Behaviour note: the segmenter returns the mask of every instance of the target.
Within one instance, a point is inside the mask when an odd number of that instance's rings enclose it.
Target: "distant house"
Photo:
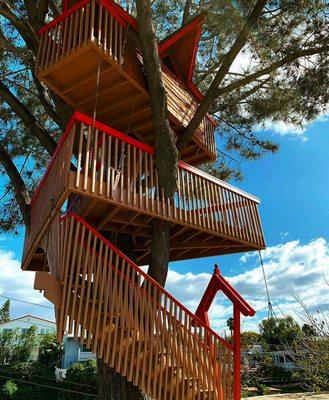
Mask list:
[[[273,366],[289,371],[298,369],[295,363],[294,358],[294,353],[290,351],[286,350],[276,350],[265,353],[261,345],[254,345],[249,349],[242,352],[242,361],[245,367],[249,370],[256,370],[260,367],[260,362],[265,356],[265,354],[270,356],[272,360]]]
[[[295,363],[294,358],[294,353],[290,351],[273,351],[271,354],[273,363],[275,367],[281,368],[285,370],[294,370],[298,368]]]
[[[21,317],[13,319],[5,323],[0,324],[0,334],[17,330],[19,334],[23,334],[27,333],[28,329],[33,326],[36,326],[37,330],[37,334],[43,335],[49,333],[56,333],[56,323],[52,321],[30,315],[26,315]]]
[[[86,361],[90,359],[96,359],[96,357],[91,351],[87,350],[85,346],[80,344],[79,341],[75,340],[73,337],[66,335],[63,342],[63,351],[61,367],[64,370],[68,368],[73,364],[78,362],[82,362]]]
[[[13,319],[7,322],[0,324],[0,334],[8,333],[10,332],[17,331],[17,333],[22,335],[26,334],[31,327],[34,326],[36,327],[38,335],[42,335],[56,332],[56,324],[55,322],[38,317],[30,315],[26,315],[21,317]],[[33,351],[32,356],[32,360],[37,360],[39,352],[39,348],[37,346]]]

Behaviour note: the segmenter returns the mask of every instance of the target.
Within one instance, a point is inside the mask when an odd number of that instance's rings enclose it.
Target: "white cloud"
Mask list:
[[[32,272],[22,271],[20,267],[20,261],[17,260],[13,252],[0,249],[0,295],[1,295],[17,299],[33,303],[47,305],[51,306],[51,303],[45,300],[42,294],[33,289],[34,281],[34,273]],[[54,319],[52,310],[19,302],[11,301],[11,317],[17,317],[24,314],[31,314],[50,319]],[[0,306],[5,300],[5,298],[0,298]]]
[[[296,240],[270,247],[263,254],[264,266],[267,277],[271,300],[277,315],[290,314],[298,320],[300,307],[293,295],[299,295],[308,307],[314,309],[326,307],[325,302],[329,303],[329,288],[326,284],[323,275],[328,276],[329,254],[329,243],[323,238],[312,239],[309,243],[303,244]],[[230,282],[256,310],[256,317],[243,319],[243,329],[257,329],[257,325],[267,314],[267,299],[262,270],[256,253],[247,253],[240,258],[241,263],[247,268],[246,272],[227,278]],[[211,277],[211,274],[198,274],[188,273],[184,274],[171,270],[168,278],[167,289],[192,310],[195,310]],[[231,315],[232,311],[228,303],[221,298],[217,298],[210,315],[214,328],[221,329],[225,326],[225,322]]]

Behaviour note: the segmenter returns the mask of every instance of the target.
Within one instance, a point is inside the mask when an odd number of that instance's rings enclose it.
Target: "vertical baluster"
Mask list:
[[[102,325],[101,333],[100,349],[99,351],[102,358],[105,362],[106,356],[105,340],[107,335],[106,328],[108,319],[109,303],[111,298],[111,304],[114,300],[113,292],[114,288],[113,280],[114,282],[113,273],[114,275],[113,268],[113,258],[114,256],[112,248],[109,251],[109,259],[108,264],[104,264],[107,274],[105,287],[106,287],[104,299]]]
[[[145,210],[148,211],[149,211],[149,175],[148,158],[148,154],[146,151],[144,154],[144,164],[145,172],[144,170],[145,182]]]
[[[90,154],[91,136],[91,131],[92,127],[90,126],[88,127],[87,142],[86,148],[85,165],[83,166],[84,180],[84,185],[83,189],[86,190],[87,190],[89,169],[89,160]]]
[[[44,50],[44,45],[45,37],[46,33],[45,32],[41,34],[40,39],[38,51],[36,66],[37,66],[37,69],[41,69],[43,68],[42,61],[42,54]]]
[[[131,145],[127,143],[127,165],[126,184],[126,190],[127,196],[126,194],[127,204],[130,205],[131,205],[131,163]]]
[[[120,24],[119,26],[119,53],[118,57],[119,61],[119,64],[122,65],[123,61],[123,53],[122,55],[123,49],[123,28]]]
[[[109,287],[105,286],[107,279],[107,274],[110,268],[108,264],[109,250],[109,246],[105,246],[105,252],[103,262],[101,268],[101,281],[100,290],[98,294],[98,304],[96,325],[94,338],[92,350],[93,353],[96,353],[99,358],[102,358],[102,352],[101,347],[99,341],[103,334],[103,332],[100,327],[101,323],[102,313],[102,306],[103,308],[103,319],[106,320],[105,307],[105,302],[104,293],[109,291]]]
[[[73,219],[71,219],[69,225],[69,233],[66,239],[66,245],[65,250],[67,250],[63,252],[64,259],[63,266],[63,275],[64,277],[63,281],[64,281],[62,297],[61,302],[61,308],[59,322],[59,334],[62,334],[66,327],[66,320],[67,318],[65,313],[66,307],[66,299],[68,287],[68,274],[69,270],[68,265],[69,263],[70,251],[69,251],[71,243],[73,232]]]
[[[102,33],[103,27],[103,20],[102,22],[103,16],[103,7],[101,2],[98,6],[98,30],[97,37],[98,45],[100,49],[104,50],[104,44],[103,31]]]
[[[137,182],[137,161],[136,148],[134,145],[133,150],[133,180],[132,184],[133,196],[133,206],[136,207],[136,193],[138,189]]]
[[[54,61],[57,49],[57,39],[58,29],[58,25],[56,25],[52,31],[52,46],[50,58],[50,65],[52,65]]]
[[[103,195],[104,176],[105,162],[105,150],[106,140],[106,136],[105,132],[102,132],[102,136],[100,140],[101,151],[100,162],[99,182],[99,194],[102,195]]]
[[[108,52],[108,28],[109,18],[109,14],[106,8],[104,8],[104,35],[103,33],[104,41],[104,47],[103,47],[105,52]]]
[[[168,356],[167,352],[168,352],[167,346],[168,338],[167,311],[168,303],[168,298],[165,294],[164,297],[162,312],[162,325],[161,346],[161,357],[165,357],[166,362],[168,362]],[[162,391],[162,387],[165,382],[163,382],[165,379],[164,374],[166,370],[167,369],[161,368],[162,366],[161,364],[159,368],[160,370],[160,377],[158,383],[158,387],[157,398],[155,395],[155,399],[156,398],[162,399],[165,392],[166,391]]]
[[[115,61],[118,61],[118,23],[115,19],[114,21],[114,57]]]
[[[88,349],[90,349],[92,336],[95,337],[95,329],[94,331],[95,320],[97,317],[97,313],[95,317],[97,295],[99,295],[100,289],[100,281],[101,271],[103,264],[103,253],[104,245],[103,241],[100,241],[99,246],[98,252],[97,252],[93,267],[93,277],[92,296],[90,307],[87,303],[88,308],[91,308],[91,312],[90,319],[86,345]],[[102,299],[98,298],[98,303]]]
[[[52,46],[53,41],[52,40],[53,32],[53,28],[52,28],[48,30],[47,35],[46,49],[45,62],[45,66],[48,67],[49,67],[50,62],[50,58]]]
[[[83,7],[78,10],[79,28],[79,30],[77,40],[77,47],[80,48],[83,42],[83,30],[85,22],[84,23],[85,13],[85,7]]]
[[[91,9],[90,4],[89,2],[86,6],[85,11],[85,16],[84,33],[84,44],[85,44],[91,39],[90,34],[90,21]]]
[[[110,193],[112,186],[112,181],[111,177],[112,171],[111,165],[112,159],[112,137],[111,135],[107,135],[107,172],[106,195],[107,197],[111,197],[109,196],[113,194]]]
[[[181,197],[182,187],[182,178],[181,180],[182,169],[180,168],[178,168],[177,182],[177,186],[178,190],[177,191],[177,205],[178,209],[179,217],[178,217],[181,222],[182,219],[182,201]]]
[[[97,248],[98,240],[98,236],[94,235],[92,248],[91,253],[90,263],[88,265],[87,273],[86,277],[87,279],[86,298],[84,299],[83,316],[83,320],[81,329],[81,333],[80,342],[83,343],[85,339],[88,334],[90,327],[90,317],[88,314],[92,291],[93,282],[92,282],[94,274],[94,268],[96,257]]]
[[[122,374],[122,370],[123,352],[124,348],[123,344],[124,340],[124,333],[127,333],[126,347],[129,347],[128,337],[129,331],[128,327],[129,315],[128,305],[129,305],[128,299],[129,289],[129,282],[128,278],[130,275],[130,271],[131,267],[126,261],[124,264],[124,269],[120,270],[123,276],[123,280],[122,287],[123,287],[122,294],[122,301],[120,311],[120,326],[121,324],[120,336],[118,339],[118,358],[116,362],[116,371]]]
[[[72,50],[75,50],[78,44],[79,28],[79,18],[80,10],[77,10],[74,14],[74,28],[73,37],[72,46]]]
[[[142,178],[143,174],[142,167],[142,157],[143,153],[142,153],[141,149],[138,149],[139,155],[138,160],[139,158],[139,208],[141,209],[143,208],[142,201],[143,203],[142,196],[143,192],[142,183]]]
[[[139,317],[140,319],[140,295],[141,277],[140,272],[137,272],[135,277],[133,281],[135,283],[132,298],[133,296],[133,327],[134,325],[133,333],[131,351],[131,360],[129,368],[127,375],[127,380],[130,382],[134,382],[135,373],[138,367],[138,362],[139,354],[136,358],[136,343],[138,348],[137,340],[138,340],[140,333],[139,325],[140,323]]]
[[[212,201],[212,197],[211,196],[209,180],[208,179],[204,179],[205,191],[208,205],[209,215],[209,225],[210,229],[214,231],[215,230],[214,225],[214,217],[215,219],[214,212],[214,208],[213,210],[214,205]]]
[[[67,45],[66,54],[68,54],[72,51],[73,45],[72,41],[73,41],[74,28],[75,14],[71,14],[68,19],[69,24],[68,31],[69,29],[68,40]]]
[[[113,47],[114,49],[113,44],[113,17],[114,16],[110,15],[110,20],[109,37],[109,46],[110,56],[113,57]]]
[[[95,0],[92,0],[91,5],[91,14],[90,33],[90,37],[91,41],[95,42],[95,9],[96,7]]]
[[[155,197],[154,176],[154,169],[153,160],[153,156],[154,155],[150,154],[147,156],[149,157],[150,173],[150,183],[151,189],[150,187],[151,205],[151,211],[154,212],[155,212],[155,207],[154,203]]]
[[[79,235],[80,231],[80,224],[78,223],[77,222],[74,234],[74,241],[73,248],[70,248],[70,253],[71,251],[72,255],[69,265],[67,265],[68,270],[69,268],[70,274],[68,280],[67,286],[67,290],[65,298],[65,310],[64,314],[66,315],[70,315],[71,316],[69,325],[68,329],[68,333],[72,333],[72,316],[71,299],[73,280],[73,278],[76,272],[76,267],[77,267],[76,263],[76,259],[78,251],[78,240],[80,239]]]
[[[114,347],[114,342],[112,345],[112,336],[117,335],[117,331],[118,327],[114,322],[113,324],[113,319],[116,318],[118,311],[118,302],[120,301],[119,296],[119,282],[118,284],[119,278],[118,269],[120,260],[118,255],[114,253],[114,262],[115,262],[113,270],[113,279],[112,277],[113,286],[112,295],[109,300],[110,304],[109,311],[109,323],[106,327],[105,330],[107,334],[107,342],[105,356],[105,363],[109,363],[112,368],[114,364],[110,360],[110,354],[112,359],[112,355],[114,359],[116,349]]]

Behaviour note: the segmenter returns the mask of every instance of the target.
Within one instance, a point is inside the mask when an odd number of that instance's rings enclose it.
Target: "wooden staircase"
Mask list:
[[[60,243],[57,254],[52,254],[51,272],[36,272],[35,289],[44,290],[44,295],[55,304],[57,317],[58,340],[62,340],[65,332],[71,334],[100,358],[155,400],[182,399],[201,399],[206,400],[233,399],[233,368],[234,346],[220,337],[195,315],[187,309],[114,246],[77,215],[69,214],[63,218],[54,220],[54,224],[60,225]]]

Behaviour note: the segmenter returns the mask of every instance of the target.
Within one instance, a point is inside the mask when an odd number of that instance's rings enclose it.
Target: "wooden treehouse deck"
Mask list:
[[[113,5],[107,0],[83,0],[41,29],[39,54],[37,64],[37,76],[76,110],[91,116],[96,112],[98,120],[123,132],[134,133],[137,139],[152,146],[154,142],[154,136],[149,95],[143,69],[142,59],[139,52],[138,35],[134,27],[122,19]],[[162,68],[163,79],[167,93],[169,118],[173,128],[177,135],[186,127],[197,109],[199,102],[190,89],[163,63]],[[214,136],[215,123],[208,114],[195,133],[192,141],[183,151],[181,155],[183,160],[194,165],[217,158]]]
[[[23,268],[31,270],[42,270],[44,266],[44,255],[50,223],[66,202],[65,207],[83,218],[105,236],[107,231],[115,231],[132,234],[136,242],[137,261],[141,266],[149,262],[151,239],[151,224],[153,219],[160,218],[172,222],[170,260],[177,260],[240,252],[264,248],[264,240],[258,210],[258,199],[185,163],[179,163],[177,190],[172,199],[167,198],[159,186],[153,148],[79,113],[75,113],[62,137],[55,153],[41,182],[34,195],[31,206],[31,227],[26,233]]]
[[[239,381],[240,366],[236,366],[234,360],[240,350],[239,346],[229,343],[218,335],[205,323],[185,307],[82,219],[74,214],[70,214],[62,219],[57,216],[52,222],[49,239],[56,246],[51,246],[48,260],[51,273],[37,271],[34,288],[44,291],[44,296],[55,304],[58,337],[61,341],[65,332],[71,334],[107,364],[155,400],[233,400],[239,400],[239,388],[234,382]],[[248,308],[247,314],[243,307],[238,309],[233,298],[233,303],[240,321],[240,313],[251,315]],[[225,286],[229,285],[224,279]]]

